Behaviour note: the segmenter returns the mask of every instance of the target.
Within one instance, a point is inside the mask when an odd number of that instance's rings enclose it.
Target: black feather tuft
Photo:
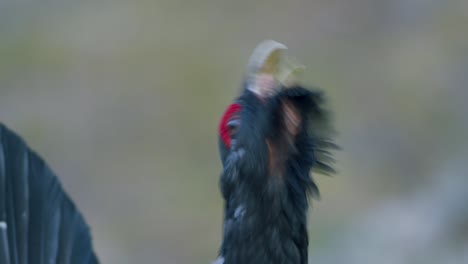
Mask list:
[[[333,167],[335,161],[332,155],[332,151],[341,149],[341,148],[332,141],[336,133],[332,125],[331,119],[332,119],[330,111],[326,107],[326,100],[323,92],[316,90],[310,90],[299,86],[284,89],[279,93],[278,97],[290,98],[299,109],[302,109],[302,115],[306,117],[306,132],[309,142],[310,143],[298,144],[298,145],[309,149],[303,152],[313,152],[313,161],[312,171],[315,172],[326,175],[331,175],[337,172]]]

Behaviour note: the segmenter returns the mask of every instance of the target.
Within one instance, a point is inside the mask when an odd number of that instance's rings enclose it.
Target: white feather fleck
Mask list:
[[[243,206],[241,205],[239,206],[235,209],[234,216],[236,218],[242,217],[244,215],[245,211]]]

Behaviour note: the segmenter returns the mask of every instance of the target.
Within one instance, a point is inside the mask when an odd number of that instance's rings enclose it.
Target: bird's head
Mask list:
[[[224,168],[232,158],[241,158],[245,155],[242,169],[250,170],[246,174],[282,175],[287,171],[287,167],[299,159],[307,159],[309,170],[318,161],[314,152],[314,145],[318,149],[323,137],[319,134],[327,120],[325,112],[322,108],[323,98],[320,92],[306,89],[299,85],[297,76],[304,68],[283,55],[287,46],[275,41],[267,40],[258,45],[249,60],[241,94],[225,111],[219,124],[218,130],[220,141],[220,153]]]

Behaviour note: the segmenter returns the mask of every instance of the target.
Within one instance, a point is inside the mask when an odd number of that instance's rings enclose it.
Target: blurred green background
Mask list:
[[[43,156],[57,173],[91,226],[96,250],[103,263],[208,263],[215,258],[221,238],[222,200],[218,190],[218,178],[221,167],[218,156],[216,126],[224,108],[238,94],[248,57],[256,44],[265,39],[274,39],[288,45],[290,53],[307,66],[305,82],[326,90],[338,133],[337,141],[344,149],[337,154],[339,175],[332,177],[315,175],[322,193],[321,201],[314,201],[309,220],[311,263],[468,263],[468,140],[468,86],[468,0],[379,0],[204,1],[32,0],[2,0],[0,4],[0,120],[19,133]]]

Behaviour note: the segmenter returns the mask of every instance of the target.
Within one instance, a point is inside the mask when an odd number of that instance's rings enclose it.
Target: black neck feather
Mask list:
[[[242,107],[241,119],[242,126],[238,133],[235,147],[225,154],[223,162],[224,168],[221,177],[221,188],[225,201],[224,237],[220,254],[224,259],[224,264],[275,263],[285,263],[303,264],[307,263],[308,238],[307,231],[307,218],[308,198],[310,194],[318,194],[318,190],[310,175],[311,167],[323,163],[315,157],[323,138],[317,136],[310,130],[313,123],[324,117],[320,105],[322,100],[320,94],[298,87],[284,90],[267,102],[263,102],[247,90],[238,100]],[[281,103],[285,100],[292,102],[301,118],[301,128],[291,144],[287,142],[281,117]],[[272,170],[269,166],[268,142],[274,142],[279,151],[275,154],[280,165]]]

